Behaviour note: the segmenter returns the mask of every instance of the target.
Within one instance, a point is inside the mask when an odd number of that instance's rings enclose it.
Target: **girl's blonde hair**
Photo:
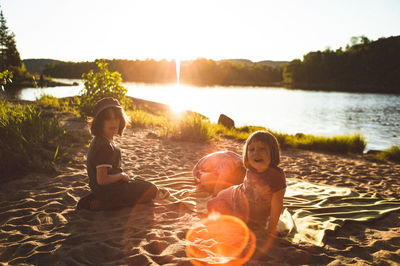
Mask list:
[[[253,133],[247,138],[243,151],[243,161],[244,165],[247,169],[251,169],[251,166],[249,165],[247,152],[248,150],[248,146],[252,143],[256,141],[260,141],[262,142],[269,147],[271,160],[270,165],[270,166],[275,167],[280,163],[280,151],[279,144],[275,136],[272,134],[266,131],[257,131]]]

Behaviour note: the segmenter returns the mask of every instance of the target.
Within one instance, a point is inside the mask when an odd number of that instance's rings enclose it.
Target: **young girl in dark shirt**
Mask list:
[[[91,209],[100,209],[127,206],[140,202],[147,202],[154,199],[158,190],[154,184],[140,179],[132,179],[121,169],[121,151],[113,142],[115,134],[121,136],[126,124],[126,116],[118,100],[110,97],[101,99],[96,105],[94,119],[91,126],[91,132],[94,137],[91,142],[87,156],[87,170],[89,178],[89,185],[93,193],[95,200],[92,200],[89,207]]]

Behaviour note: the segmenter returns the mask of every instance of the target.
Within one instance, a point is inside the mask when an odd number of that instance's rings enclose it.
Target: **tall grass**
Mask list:
[[[178,115],[169,112],[165,112],[162,114],[157,114],[141,109],[135,109],[134,106],[131,110],[127,110],[126,112],[130,119],[130,125],[133,127],[157,127],[161,136],[171,139],[178,140],[198,142],[210,141],[216,138],[215,130],[216,132],[215,126],[209,122],[210,121],[199,114],[190,112]]]
[[[382,162],[391,161],[395,162],[400,163],[400,146],[398,145],[394,145],[389,148],[382,151],[380,151],[374,154],[368,154],[367,153],[366,158],[374,161]]]
[[[42,94],[41,97],[36,99],[36,103],[41,106],[45,108],[50,108],[61,109],[61,107],[60,100],[57,98],[53,96],[46,94]]]
[[[242,140],[246,140],[253,132],[260,130],[268,130],[264,127],[256,126],[244,126],[237,128],[231,128],[229,129],[224,126],[217,124],[213,124],[216,129],[216,133],[220,136],[232,139]]]
[[[384,153],[386,158],[389,160],[397,162],[400,162],[400,147],[399,145],[395,145],[384,151],[382,152]]]
[[[277,138],[282,146],[283,146],[313,150],[325,151],[339,153],[362,153],[366,146],[366,142],[363,136],[359,134],[338,136],[329,137],[308,135],[302,134],[291,135],[279,133],[274,133]]]
[[[72,113],[77,116],[80,116],[79,109],[78,110],[80,103],[80,98],[75,96],[76,97],[61,98],[57,98],[53,96],[46,94],[42,94],[41,97],[36,99],[35,103],[39,106],[46,109],[49,108],[57,110],[61,112],[65,112]]]
[[[58,158],[61,147],[72,139],[71,135],[59,126],[58,119],[54,117],[44,117],[34,106],[30,105],[23,106],[11,104],[5,101],[0,101],[0,172],[5,175],[7,174],[37,170],[44,170],[48,171],[54,169],[54,163]]]
[[[291,135],[269,130],[263,127],[255,126],[245,126],[237,128],[228,129],[220,125],[213,126],[217,128],[217,133],[225,137],[241,140],[248,139],[249,135],[258,130],[267,130],[276,136],[281,147],[286,147],[307,149],[339,153],[362,153],[365,148],[366,144],[364,137],[359,134],[328,137],[299,134]]]
[[[130,119],[130,125],[133,127],[165,127],[167,123],[167,118],[166,116],[156,115],[153,114],[139,109],[131,109],[126,112]]]
[[[215,129],[209,120],[198,114],[194,113],[186,113],[179,119],[169,120],[166,126],[162,131],[162,135],[172,139],[189,141],[196,142],[202,142],[214,140],[216,135],[215,133]]]

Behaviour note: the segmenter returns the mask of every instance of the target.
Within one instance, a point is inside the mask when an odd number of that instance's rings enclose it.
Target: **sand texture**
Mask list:
[[[2,183],[0,195],[0,263],[15,265],[25,264],[36,265],[192,265],[185,253],[185,235],[194,223],[202,218],[177,199],[188,197],[187,193],[195,192],[193,179],[180,180],[179,184],[174,184],[182,189],[170,190],[168,199],[160,197],[152,205],[144,204],[115,211],[103,211],[95,212],[75,209],[78,200],[89,193],[84,157],[88,147],[76,147],[76,156],[74,160],[62,167],[57,175],[32,174]],[[344,224],[341,228],[329,234],[323,247],[318,247],[308,243],[288,244],[276,244],[269,253],[249,261],[246,265],[391,265],[400,264],[400,211],[394,211],[380,219],[368,222],[353,222]],[[350,188],[360,193],[378,193],[384,197],[400,198],[400,164],[380,164],[367,161],[360,156],[350,155],[336,155],[300,150],[283,150],[281,166],[288,176],[318,183]],[[184,172],[190,172],[198,160],[205,155],[218,150],[230,150],[241,154],[243,143],[225,139],[217,143],[205,144],[166,140],[158,138],[150,129],[136,129],[128,128],[122,137],[115,140],[122,149],[123,165],[124,170],[133,177],[148,180],[168,187],[168,178]]]

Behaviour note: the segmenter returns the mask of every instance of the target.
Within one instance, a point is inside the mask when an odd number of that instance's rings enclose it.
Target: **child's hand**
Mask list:
[[[129,182],[130,180],[129,176],[125,173],[123,172],[119,175],[121,175],[121,180],[125,182]]]

